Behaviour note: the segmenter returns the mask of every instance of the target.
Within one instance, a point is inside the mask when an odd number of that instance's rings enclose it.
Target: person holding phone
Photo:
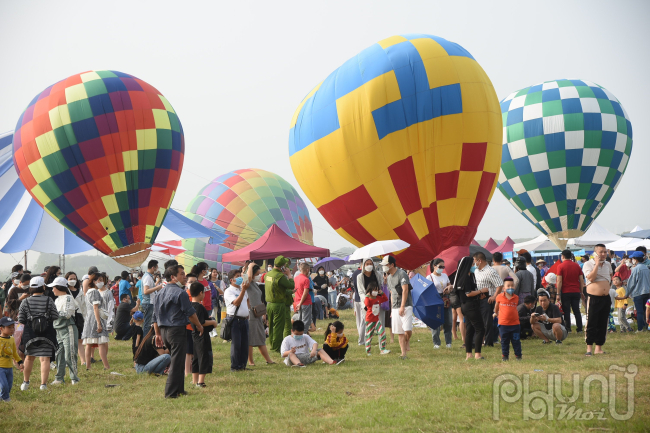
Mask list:
[[[558,346],[567,337],[568,333],[563,320],[562,315],[558,306],[550,302],[550,295],[546,290],[542,289],[537,291],[539,305],[531,315],[530,321],[534,332],[542,341],[542,344],[549,344],[552,338]]]

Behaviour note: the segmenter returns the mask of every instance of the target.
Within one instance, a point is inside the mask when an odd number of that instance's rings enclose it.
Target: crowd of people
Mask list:
[[[81,382],[79,369],[91,370],[97,352],[104,369],[108,371],[110,336],[118,340],[132,340],[133,366],[136,373],[167,374],[165,397],[176,398],[185,394],[185,377],[191,375],[194,387],[206,387],[205,378],[213,369],[212,339],[218,335],[231,343],[230,369],[233,373],[252,370],[256,348],[268,364],[276,364],[271,354],[278,354],[287,366],[302,368],[319,360],[335,366],[344,362],[350,344],[340,320],[325,325],[325,340],[321,349],[312,337],[318,320],[339,319],[338,309],[354,309],[359,344],[370,357],[373,337],[377,337],[380,355],[390,354],[386,343],[397,335],[401,359],[407,359],[414,322],[411,272],[399,268],[394,257],[388,254],[378,263],[370,257],[363,259],[356,270],[341,274],[301,262],[293,273],[290,259],[279,256],[265,269],[253,261],[223,274],[200,261],[188,272],[173,259],[160,268],[157,260],[148,261],[146,273],[126,271],[113,279],[93,266],[80,279],[74,271],[63,274],[60,268],[52,265],[36,276],[18,264],[0,293],[0,399],[9,401],[15,365],[24,375],[20,390],[28,391],[36,357],[40,362],[40,390],[47,389],[50,371],[57,370],[52,386],[66,383],[66,369],[72,386]],[[448,276],[442,258],[431,260],[428,277],[444,302],[442,326],[432,330],[433,349],[441,348],[441,330],[448,349],[456,339],[462,339],[467,359],[484,359],[481,348],[501,343],[502,359],[507,362],[511,344],[517,360],[523,359],[521,340],[535,336],[544,344],[561,344],[572,330],[571,311],[575,320],[575,333],[585,332],[586,356],[602,354],[608,332],[617,332],[613,316],[616,308],[621,332],[633,331],[627,320],[627,306],[632,305],[638,332],[646,332],[650,311],[650,262],[643,247],[619,260],[602,245],[597,245],[592,256],[576,260],[568,249],[562,252],[561,263],[551,272],[542,258],[534,263],[530,253],[521,250],[512,265],[496,252],[490,262],[482,252],[460,259],[455,272]],[[588,318],[583,325],[582,304]]]

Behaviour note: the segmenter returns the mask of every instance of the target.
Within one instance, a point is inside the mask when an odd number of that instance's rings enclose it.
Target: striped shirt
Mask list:
[[[38,296],[30,296],[22,302],[19,309],[18,320],[19,323],[26,324],[34,317],[39,316],[45,316],[50,321],[56,320],[59,316],[54,301],[49,297],[45,295]]]
[[[503,286],[503,281],[495,269],[488,265],[481,269],[476,268],[475,273],[477,288],[480,290],[484,288],[489,288],[489,295],[491,296],[495,294],[497,288]]]

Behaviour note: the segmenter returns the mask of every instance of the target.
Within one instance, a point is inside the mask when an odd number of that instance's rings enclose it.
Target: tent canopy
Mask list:
[[[285,233],[274,223],[264,235],[251,244],[243,248],[223,255],[221,259],[225,262],[239,262],[249,260],[258,260],[273,259],[280,255],[292,258],[319,257],[329,257],[331,252],[327,249],[311,246],[303,243],[289,236]]]
[[[568,246],[587,247],[592,247],[598,244],[605,244],[619,240],[621,237],[610,232],[599,224],[594,221],[585,234],[577,238],[569,240],[567,244]]]
[[[491,252],[497,249],[499,245],[491,238],[486,242],[486,243],[484,246],[485,249]]]
[[[513,244],[513,251],[518,251],[522,249],[529,251],[554,251],[559,249],[553,242],[549,240],[547,236],[541,233],[539,236],[531,240],[519,243]]]
[[[507,252],[512,252],[515,244],[515,242],[508,236],[495,250],[491,250],[492,253],[498,252],[502,253]]]
[[[471,243],[471,245],[477,246],[481,246],[480,245],[474,238]]]
[[[634,251],[637,247],[642,246],[650,249],[650,240],[646,239],[642,239],[629,237],[621,237],[620,239],[614,242],[608,243],[606,245],[607,248],[614,251]],[[644,230],[638,225],[632,229],[630,233],[638,232]]]

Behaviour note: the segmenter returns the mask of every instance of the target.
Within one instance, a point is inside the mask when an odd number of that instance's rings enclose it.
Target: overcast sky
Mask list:
[[[650,69],[650,1],[632,1],[442,2],[428,1],[227,2],[186,2],[172,1],[48,2],[0,1],[0,133],[14,128],[22,111],[36,94],[55,82],[76,73],[94,69],[110,69],[132,74],[152,84],[166,96],[180,117],[185,133],[186,147],[184,171],[172,207],[183,210],[203,185],[219,175],[239,168],[260,168],[275,172],[294,185],[308,204],[317,245],[333,249],[351,245],[336,234],[300,190],[288,162],[288,129],[294,110],[307,93],[342,63],[365,48],[389,36],[407,33],[433,34],[458,43],[473,55],[490,77],[500,100],[516,90],[539,82],[562,78],[582,78],[599,84],[614,93],[627,110],[634,128],[634,146],[625,177],[597,222],[614,232],[628,231],[637,224],[650,229],[647,164],[650,159],[649,139],[650,91],[646,78]],[[540,234],[496,191],[479,229],[477,239],[534,237]]]

